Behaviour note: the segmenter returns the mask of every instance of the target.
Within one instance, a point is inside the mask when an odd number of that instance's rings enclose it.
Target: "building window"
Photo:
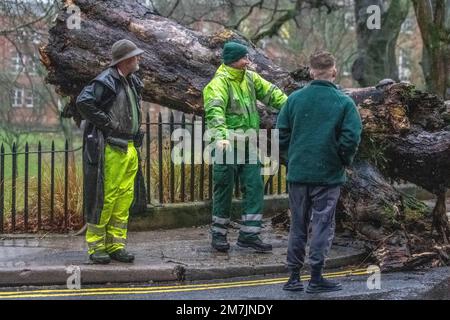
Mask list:
[[[27,70],[30,75],[37,75],[37,65],[35,61],[32,57],[27,57]]]
[[[12,55],[11,62],[11,71],[16,74],[18,74],[26,70],[26,72],[30,75],[36,75],[38,72],[38,68],[35,58],[27,54],[20,54],[16,52]]]
[[[14,88],[12,91],[12,106],[15,107],[21,107],[23,106],[24,90],[21,88]]]
[[[33,108],[34,106],[34,97],[33,90],[26,90],[25,101],[25,106],[28,108]]]
[[[12,64],[11,65],[11,70],[15,73],[20,73],[22,70],[23,66],[22,59],[21,55],[17,52],[12,56],[11,60]]]
[[[41,43],[41,39],[42,37],[38,32],[32,31],[22,31],[21,33],[19,32],[17,36],[17,41],[18,39],[19,43],[31,43],[35,45],[39,45]]]

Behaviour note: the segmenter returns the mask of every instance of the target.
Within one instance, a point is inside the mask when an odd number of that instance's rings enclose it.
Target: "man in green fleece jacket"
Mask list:
[[[311,227],[309,259],[311,270],[311,278],[306,292],[313,293],[341,290],[341,284],[322,278],[322,272],[325,260],[331,246],[335,227],[335,211],[340,192],[340,186],[346,181],[345,168],[351,164],[358,148],[362,129],[361,119],[353,100],[340,91],[333,82],[336,76],[335,58],[328,52],[320,51],[312,55],[310,59],[311,74],[314,80],[307,86],[290,95],[286,104],[280,112],[277,123],[280,135],[280,151],[287,151],[289,194],[291,221],[288,249],[287,261],[291,276],[282,289],[293,291],[303,291],[303,286],[300,280],[300,270],[304,264],[308,231]]]

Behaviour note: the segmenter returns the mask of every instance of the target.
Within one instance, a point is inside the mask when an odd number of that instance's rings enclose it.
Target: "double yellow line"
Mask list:
[[[258,286],[278,284],[284,283],[289,278],[275,278],[271,279],[266,279],[246,281],[227,282],[221,283],[200,284],[186,285],[145,287],[125,288],[92,288],[76,290],[68,289],[42,290],[0,292],[0,299],[35,298],[45,298],[54,297],[52,298],[93,296],[114,295],[150,294],[161,293],[191,292],[200,291],[222,289],[244,287]],[[365,275],[371,274],[365,269],[358,269],[354,270],[350,270],[323,274],[327,278],[336,278],[348,276]],[[310,276],[302,276],[301,280],[309,280]]]

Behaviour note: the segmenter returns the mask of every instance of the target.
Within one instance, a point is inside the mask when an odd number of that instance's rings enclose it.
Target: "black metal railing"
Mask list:
[[[54,140],[49,149],[45,149],[42,143],[38,142],[36,150],[32,150],[27,142],[23,151],[19,151],[17,145],[13,144],[10,150],[6,151],[3,142],[0,147],[0,233],[9,232],[33,232],[41,230],[47,230],[55,232],[65,232],[79,228],[85,223],[82,213],[82,170],[81,147],[70,149],[66,139],[63,150],[56,150]],[[200,163],[194,165],[195,155],[194,151],[196,135],[200,134],[200,130],[194,130],[195,123],[200,121],[202,138],[205,131],[205,123],[203,117],[181,114],[181,121],[175,121],[174,113],[170,112],[165,122],[160,111],[155,122],[151,120],[150,112],[146,114],[142,127],[145,131],[145,138],[141,150],[143,171],[146,183],[148,204],[161,205],[168,203],[203,201],[212,199],[212,165],[206,163],[202,156]],[[176,144],[171,139],[172,133],[179,128],[190,130],[190,144],[191,148],[190,163],[175,164],[170,158]],[[285,168],[280,168],[276,176],[266,178],[265,195],[286,193]],[[240,188],[238,179],[236,179],[235,196],[240,198]],[[203,153],[205,142],[200,139]]]
[[[10,151],[6,152],[3,142],[0,147],[0,233],[4,233],[6,221],[8,232],[22,231],[26,232],[43,229],[43,197],[45,192],[46,207],[47,227],[52,226],[64,231],[69,231],[69,192],[71,191],[69,187],[69,169],[75,165],[69,163],[70,156],[80,151],[82,147],[70,150],[68,141],[66,140],[63,150],[56,150],[54,141],[52,141],[50,150],[43,150],[41,141],[39,142],[35,151],[30,150],[28,142],[25,144],[24,151],[18,151],[17,143],[13,143]],[[62,155],[62,164],[57,165],[62,168],[61,186],[58,189],[63,191],[59,193],[56,192],[55,173],[57,166],[55,163],[57,155]],[[43,185],[43,157],[49,156],[49,163],[47,172],[48,178],[47,189]],[[62,214],[59,222],[55,225],[55,205],[57,199],[62,205]],[[36,156],[35,162],[36,166],[32,175],[30,174],[31,156]],[[33,226],[31,229],[30,222],[31,210],[33,210],[34,214]],[[19,171],[19,158],[23,158],[23,168]],[[8,178],[7,175],[8,171],[6,165],[7,163],[11,164]],[[20,215],[20,227],[17,220]],[[30,208],[30,200],[34,204]],[[4,205],[8,199],[8,206]],[[33,184],[31,187],[31,179],[33,179]],[[5,188],[8,184],[10,188]]]
[[[143,124],[146,129],[146,138],[145,149],[141,151],[145,158],[145,166],[147,193],[147,197],[152,204],[159,204],[190,201],[200,201],[212,199],[212,165],[206,163],[202,156],[200,164],[194,164],[194,143],[197,138],[197,133],[194,129],[195,122],[201,122],[201,133],[203,137],[205,130],[205,122],[203,117],[192,115],[188,116],[181,114],[181,121],[174,121],[174,113],[170,111],[167,121],[163,121],[162,114],[158,113],[158,120],[152,123],[149,112],[147,113],[146,120]],[[173,150],[175,142],[170,139],[174,130],[179,128],[186,129],[190,129],[191,160],[189,164],[182,163],[176,166],[172,161],[167,161],[164,157],[169,157]],[[286,193],[287,185],[285,177],[285,168],[281,167],[276,176],[271,176],[266,180],[265,194],[268,195]],[[235,179],[235,197],[241,197],[239,180]],[[156,162],[157,174],[152,175],[150,169]],[[201,149],[203,153],[205,146],[203,139],[199,139],[203,142]],[[153,131],[157,136],[155,139],[152,135]],[[174,181],[178,180],[178,187]],[[152,147],[156,141],[156,146]],[[166,149],[167,153],[163,154]]]

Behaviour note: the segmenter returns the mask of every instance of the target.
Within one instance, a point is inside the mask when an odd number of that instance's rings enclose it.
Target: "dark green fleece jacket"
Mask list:
[[[318,185],[340,185],[346,182],[345,167],[351,164],[358,148],[362,130],[362,125],[359,113],[353,100],[342,92],[331,82],[319,80],[315,80],[305,87],[291,94],[278,116],[277,127],[280,132],[280,152],[287,152],[288,168],[288,182]]]

